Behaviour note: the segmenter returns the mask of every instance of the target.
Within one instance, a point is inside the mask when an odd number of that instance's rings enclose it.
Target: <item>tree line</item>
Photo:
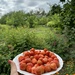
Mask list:
[[[44,13],[46,12],[44,10],[40,10],[35,13],[32,11],[28,13],[26,13],[23,11],[16,11],[10,12],[2,16],[0,20],[0,24],[5,24],[10,25],[15,27],[20,26],[24,26],[32,28],[37,26],[38,25],[42,25],[52,27],[59,27],[63,29],[63,27],[64,29],[66,25],[69,29],[70,28],[75,27],[75,13],[74,15],[75,11],[75,0],[70,0],[72,1],[68,0],[67,1],[67,3],[63,5],[63,8],[60,7],[62,6],[55,4],[50,7],[51,11],[50,9],[48,13]],[[59,1],[63,2],[66,0],[61,0]]]

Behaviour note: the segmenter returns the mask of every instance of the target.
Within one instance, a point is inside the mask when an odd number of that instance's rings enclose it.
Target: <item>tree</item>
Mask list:
[[[20,26],[24,26],[26,18],[25,15],[26,14],[22,11],[16,11],[18,12],[13,12],[9,13],[5,19],[6,19],[6,24],[16,26],[14,27]]]
[[[60,5],[54,4],[56,5],[53,5],[50,11],[53,16],[56,12],[57,14],[61,13],[61,9]]]
[[[6,24],[6,20],[7,14],[6,14],[2,16],[0,20],[1,25],[2,24]]]

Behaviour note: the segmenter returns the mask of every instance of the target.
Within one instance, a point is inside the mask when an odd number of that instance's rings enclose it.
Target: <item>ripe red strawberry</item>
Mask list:
[[[51,62],[53,59],[52,58],[48,58],[48,62]]]
[[[36,64],[35,63],[34,67],[38,67],[40,65]]]
[[[25,56],[24,55],[25,59],[29,58],[29,56]]]
[[[48,57],[50,52],[48,51],[47,51],[45,53]]]
[[[34,64],[38,63],[37,62],[37,61],[34,57],[32,60],[33,65]]]
[[[30,49],[30,53],[31,51],[34,52],[36,51],[34,50],[36,49],[32,48]]]
[[[34,58],[38,60],[39,59],[39,55],[37,54],[33,56],[35,57]]]
[[[25,61],[27,63],[31,62],[31,59],[30,58],[26,58]]]
[[[50,64],[45,64],[45,72],[50,72],[51,71]]]
[[[22,55],[26,56],[30,56],[30,52],[26,51],[22,53],[24,54]]]
[[[42,55],[45,55],[45,51],[43,49],[41,52]]]
[[[40,55],[38,56],[43,58],[45,56],[42,54],[38,54]]]
[[[47,63],[48,59],[46,58],[44,58],[42,59],[43,63]]]
[[[25,59],[24,56],[20,56],[18,59],[19,61],[20,62]]]
[[[31,73],[35,74],[36,72],[36,67],[32,67],[31,72]]]
[[[27,65],[25,64],[27,63],[20,63],[20,69],[22,70],[26,70]]]
[[[36,66],[36,71],[35,75],[40,75],[45,72],[44,71],[44,70],[42,66],[38,66],[37,68]]]
[[[26,71],[31,73],[32,67],[31,66],[27,66]]]
[[[40,60],[38,60],[37,63],[38,65],[42,65],[44,63]]]
[[[31,63],[27,63],[27,66],[29,66],[33,67],[33,64]]]
[[[33,59],[34,57],[35,56],[30,56],[30,59]]]
[[[52,70],[56,70],[57,68],[56,62],[55,64],[54,62],[50,64],[50,66]]]
[[[30,51],[30,55],[33,56],[34,54],[34,52],[32,51]]]
[[[38,56],[39,52],[38,50],[37,50],[35,50],[35,56],[37,54]]]
[[[58,61],[54,59],[51,63],[55,63],[58,68],[59,66],[59,61]]]
[[[53,54],[54,55],[51,55],[52,60],[53,59],[57,57]]]
[[[19,63],[25,63],[25,60],[23,60]]]
[[[44,57],[48,59],[49,58],[46,54]]]

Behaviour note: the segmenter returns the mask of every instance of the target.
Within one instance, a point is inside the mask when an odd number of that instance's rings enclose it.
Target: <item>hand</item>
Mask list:
[[[18,74],[17,69],[15,63],[11,60],[8,61],[11,67],[11,71],[10,75],[19,75],[19,72]]]

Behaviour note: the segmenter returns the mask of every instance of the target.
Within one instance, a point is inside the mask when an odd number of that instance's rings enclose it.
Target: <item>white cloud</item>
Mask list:
[[[60,0],[0,0],[0,15],[2,15],[11,11],[12,11],[16,10],[15,11],[19,10],[23,10],[27,12],[31,10],[35,10],[33,11],[40,9],[38,8],[42,8],[46,11],[50,10],[49,9],[49,5],[46,3],[52,4],[50,5],[57,3],[58,4]]]

